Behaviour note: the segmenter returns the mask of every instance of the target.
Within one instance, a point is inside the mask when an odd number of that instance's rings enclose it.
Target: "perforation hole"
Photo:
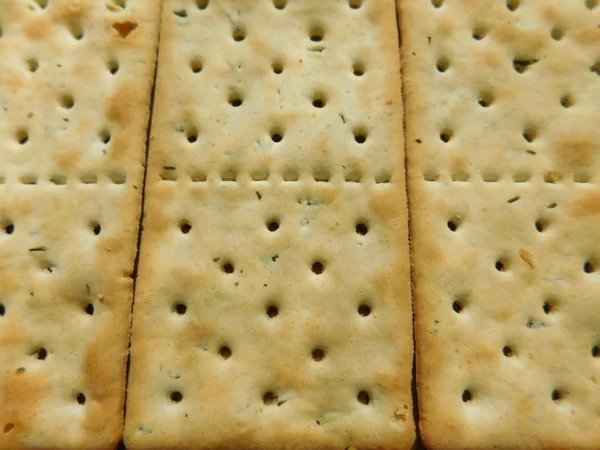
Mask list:
[[[444,57],[440,57],[442,58],[439,58],[436,64],[436,67],[439,72],[443,73],[447,71],[449,67],[449,62],[448,58]]]
[[[275,404],[278,398],[277,395],[273,392],[272,391],[268,391],[264,393],[263,398],[263,403],[266,405],[270,405]]]
[[[67,177],[63,175],[54,175],[50,177],[50,183],[54,184],[58,186],[65,186],[63,185],[67,184]]]
[[[0,304],[0,316],[5,316],[6,312],[6,310],[5,306],[1,303]]]
[[[436,8],[440,8],[443,4],[444,0],[431,0],[432,5]]]
[[[546,314],[550,314],[556,312],[557,308],[556,302],[553,300],[549,300],[545,302],[544,302],[542,306],[543,312]]]
[[[299,173],[297,169],[293,168],[286,168],[283,173],[283,180],[286,182],[297,182],[299,179]]]
[[[467,389],[463,391],[462,396],[462,401],[466,403],[471,402],[473,399],[473,393],[468,389]]]
[[[176,303],[174,303],[172,307],[173,312],[179,315],[183,315],[186,314],[187,310],[187,305],[183,304],[185,303],[178,302]]]
[[[522,137],[523,135],[524,140],[530,143],[532,143],[537,137],[537,130],[534,128],[529,128],[524,131]]]
[[[27,59],[26,64],[29,71],[33,73],[37,71],[39,67],[39,63],[37,59],[32,58],[28,58],[30,59]]]
[[[511,346],[506,345],[506,346],[503,347],[502,352],[505,357],[511,357],[515,356],[515,354]]]
[[[565,108],[569,108],[573,106],[574,104],[574,100],[572,96],[568,94],[565,95],[560,98],[560,104]]]
[[[126,178],[127,180],[126,174],[122,172],[117,171],[115,172],[111,172],[109,173],[109,177],[113,184],[122,185],[126,183]]]
[[[277,306],[275,305],[269,305],[266,309],[266,315],[270,318],[274,318],[279,314],[279,310]]]
[[[370,404],[371,400],[371,396],[370,395],[367,391],[363,390],[361,390],[357,395],[357,399],[359,403],[366,405]]]
[[[592,347],[592,349],[591,353],[592,357],[596,358],[600,358],[600,346],[596,345]]]
[[[551,37],[556,41],[560,41],[564,37],[564,33],[562,29],[558,27],[554,27],[551,31]]]
[[[229,262],[225,262],[222,266],[222,271],[227,274],[232,274],[235,270],[233,263]]]
[[[84,36],[84,32],[82,26],[78,23],[73,22],[68,25],[69,31],[75,40],[82,40]]]
[[[465,307],[465,301],[462,299],[458,299],[454,301],[453,300],[452,307],[453,311],[458,314],[462,313]]]
[[[107,144],[110,142],[111,138],[111,134],[109,130],[105,129],[104,128],[101,132],[100,130],[99,136],[100,140],[105,144]]]
[[[67,109],[71,109],[74,107],[75,103],[73,96],[69,94],[64,94],[60,99],[60,104],[63,108]]]
[[[558,403],[559,402],[563,399],[565,394],[561,390],[557,389],[554,389],[551,394],[551,398],[553,401]]]
[[[45,9],[46,8],[48,4],[48,0],[35,0],[38,5],[41,9]]]
[[[455,232],[457,231],[461,224],[461,220],[458,216],[454,216],[447,222],[447,226],[450,231]]]
[[[13,423],[9,423],[5,425],[4,430],[3,430],[5,434],[10,432],[11,431],[15,428],[15,425]]]
[[[242,27],[235,27],[233,31],[233,37],[234,41],[239,42],[244,41],[246,37],[246,32],[244,28]]]
[[[371,308],[368,304],[362,303],[364,304],[360,304],[357,311],[360,316],[365,317],[369,316],[371,313]]]
[[[583,173],[575,173],[573,176],[573,181],[576,183],[588,183],[591,181],[591,177],[587,174]]]
[[[195,143],[198,139],[198,135],[199,131],[198,131],[197,127],[193,126],[189,127],[186,133],[186,137],[188,142],[191,144]]]
[[[351,9],[358,9],[362,6],[363,0],[349,0],[349,2],[348,2]]]
[[[90,227],[94,235],[98,236],[101,232],[102,229],[100,224],[96,222],[92,222],[90,225]]]
[[[207,8],[209,4],[209,0],[196,0],[196,7],[197,5],[198,9],[203,10]]]
[[[48,354],[47,350],[45,348],[41,347],[33,351],[31,354],[33,356],[37,359],[40,360],[44,360],[47,358]]]
[[[325,351],[321,348],[317,348],[313,350],[311,355],[313,360],[317,362],[319,362],[323,360],[325,356]]]
[[[86,314],[90,315],[94,315],[95,309],[93,304],[90,303],[86,305],[85,310]]]
[[[10,234],[9,235],[14,233],[15,227],[13,223],[7,223],[9,224],[5,225],[4,230],[6,234]]]
[[[238,92],[234,91],[230,93],[229,98],[229,102],[231,106],[235,107],[239,107],[243,104],[243,100],[242,95]]]
[[[284,69],[283,62],[280,60],[276,60],[272,62],[272,69],[275,74],[280,74],[282,73]]]
[[[519,57],[513,61],[513,67],[516,72],[522,74],[526,72],[529,68],[529,67],[538,62],[538,59],[525,57]]]
[[[517,10],[520,5],[520,0],[507,0],[506,5],[507,9],[514,12],[515,11]]]
[[[190,223],[186,221],[184,221],[180,223],[180,230],[183,234],[187,234],[191,231],[192,227]]]
[[[447,143],[452,139],[453,135],[453,134],[452,130],[448,129],[444,129],[440,134],[440,140],[445,143]]]
[[[480,94],[478,102],[480,106],[486,108],[491,106],[495,100],[493,94],[489,92],[484,92]]]
[[[588,9],[592,10],[592,9],[596,8],[599,3],[599,1],[597,0],[585,0],[585,4]]]
[[[583,269],[585,273],[589,274],[595,272],[596,268],[595,264],[591,261],[586,261],[583,266]]]
[[[219,352],[220,356],[224,359],[228,359],[231,357],[232,353],[231,349],[227,346],[222,346],[219,350]]]
[[[529,181],[529,180],[531,176],[529,173],[525,172],[518,172],[513,175],[513,181],[517,183],[521,183]]]
[[[367,224],[363,222],[360,222],[356,224],[355,229],[356,233],[363,236],[367,234],[369,230],[369,229]]]
[[[275,128],[270,131],[271,139],[274,143],[279,143],[283,140],[284,134],[282,129],[278,128]]]
[[[82,406],[85,405],[86,401],[86,396],[82,393],[81,392],[77,394],[76,399],[77,403]]]
[[[496,261],[495,265],[495,269],[500,272],[504,272],[508,271],[509,266],[508,265],[508,261],[505,259],[500,259]]]
[[[323,40],[324,36],[324,29],[319,25],[313,25],[310,30],[309,34],[311,41],[315,42],[319,42]]]
[[[179,391],[172,391],[169,395],[170,400],[175,403],[178,403],[182,401],[183,400],[183,396],[181,392]]]
[[[126,7],[126,0],[111,0],[113,4],[123,9],[127,8]]]
[[[109,71],[112,75],[115,75],[119,70],[119,62],[115,59],[111,59],[107,61],[107,67]]]
[[[21,184],[22,183],[26,185],[37,185],[38,181],[38,179],[36,176],[32,175],[27,175],[20,177]]]
[[[27,130],[23,129],[17,131],[16,135],[16,139],[18,143],[22,145],[26,144],[29,140],[29,135]]]
[[[313,96],[312,101],[312,105],[316,108],[323,108],[326,104],[327,102],[325,96],[321,93],[315,93]]]
[[[549,221],[547,219],[541,218],[535,222],[535,227],[538,232],[542,233],[546,231],[549,225]]]
[[[286,6],[287,4],[287,0],[273,0],[274,7],[279,10],[283,10]]]
[[[358,77],[359,77],[363,76],[365,72],[365,68],[364,63],[360,61],[357,61],[353,63],[353,74]]]
[[[428,182],[434,182],[438,180],[439,178],[439,173],[433,168],[429,168],[424,172],[423,176],[424,180]]]
[[[280,226],[279,220],[275,219],[271,219],[266,222],[266,226],[267,228],[270,232],[274,232],[278,230]]]
[[[367,141],[368,135],[368,134],[367,130],[363,127],[358,127],[360,128],[355,128],[353,132],[354,136],[354,140],[359,144],[363,144]]]
[[[481,25],[477,25],[473,30],[472,35],[473,39],[477,40],[481,40],[484,39],[488,32],[487,28],[485,26]]]
[[[80,181],[84,184],[96,184],[98,180],[97,181],[97,176],[94,174],[85,174],[80,177]]]
[[[315,274],[319,275],[323,273],[325,268],[323,263],[319,261],[314,261],[311,267],[312,272]]]
[[[190,67],[193,73],[200,73],[203,69],[203,64],[201,60],[197,58],[193,58],[190,63]]]

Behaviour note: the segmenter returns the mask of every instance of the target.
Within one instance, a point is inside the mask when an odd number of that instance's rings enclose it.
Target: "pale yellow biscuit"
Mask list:
[[[0,432],[0,449],[114,449],[121,438],[134,264],[141,199],[145,143],[158,37],[159,2],[142,0],[4,0],[0,2],[0,193]]]
[[[598,277],[600,132],[596,119],[600,110],[600,9],[596,1],[488,0],[401,0],[400,5],[403,45],[408,180],[414,272],[417,373],[421,434],[429,449],[517,448],[598,448],[600,440],[600,310]]]
[[[130,449],[259,448],[315,449],[410,448],[414,439],[411,393],[412,331],[398,44],[393,0],[340,1],[168,1],[164,4],[158,77],[146,192],[146,213],[135,304],[125,440]]]

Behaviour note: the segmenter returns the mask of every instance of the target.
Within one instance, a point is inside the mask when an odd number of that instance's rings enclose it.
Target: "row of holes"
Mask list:
[[[553,314],[557,312],[559,308],[557,301],[553,299],[545,300],[542,306],[542,310],[546,315]],[[452,302],[452,308],[455,313],[460,314],[464,311],[468,304],[468,302],[465,296],[460,297]],[[600,356],[596,354],[594,350],[594,356]],[[597,345],[595,348],[597,351]]]
[[[175,167],[171,166],[164,166],[160,176],[162,181],[178,181],[178,175]],[[249,174],[252,182],[267,182],[271,175],[268,171]],[[237,182],[239,176],[237,172],[232,171],[228,171],[222,173],[219,177],[222,182]],[[286,171],[282,176],[282,181],[287,182],[299,182],[301,173],[293,171]],[[208,177],[206,173],[200,172],[196,172],[188,176],[192,182],[207,182]],[[327,183],[331,182],[331,175],[328,173],[313,174],[314,181],[318,183]],[[363,178],[358,173],[345,174],[344,181],[348,183],[360,183]],[[391,175],[388,173],[381,173],[375,177],[376,184],[386,184],[391,183]]]
[[[509,11],[514,12],[519,8],[521,4],[521,0],[506,0],[506,7]],[[590,10],[596,8],[600,2],[597,0],[582,0],[584,5]],[[436,8],[441,8],[445,1],[446,0],[431,0],[432,5]]]
[[[271,303],[266,306],[265,311],[266,316],[270,319],[276,318],[279,314],[279,306]],[[177,302],[172,305],[172,311],[178,315],[184,315],[188,312],[188,307],[185,303]],[[371,314],[372,310],[370,305],[363,302],[358,306],[357,311],[359,315],[363,317],[367,317]],[[86,311],[88,314],[93,314],[93,305],[90,304],[86,307]],[[0,315],[4,315],[5,310],[2,304],[0,304]],[[92,308],[91,313],[87,309],[90,305]],[[228,351],[229,355],[231,355],[231,351],[229,348]],[[323,356],[322,354],[321,360]]]
[[[367,222],[360,221],[355,224],[355,230],[357,234],[364,236],[368,233],[369,229]],[[280,226],[280,220],[275,218],[266,221],[265,225],[268,231],[275,232],[279,230]],[[192,230],[192,226],[190,222],[186,220],[182,220],[179,225],[180,229],[183,234],[188,234]],[[14,231],[14,226],[12,225]]]
[[[538,136],[538,132],[536,128],[528,128],[523,131],[522,136],[524,140],[528,143],[532,143]],[[445,143],[449,143],[454,137],[454,133],[452,129],[448,128],[443,128],[439,135],[440,140]],[[420,139],[417,139],[416,142],[421,143]]]
[[[102,229],[101,225],[97,222],[91,222],[89,226],[93,234],[97,236],[101,233]],[[4,222],[4,230],[6,234],[12,235],[15,231],[15,227],[14,223],[10,222]],[[46,247],[40,247],[36,248],[29,249],[30,252],[42,252],[46,251]]]
[[[284,405],[285,401],[279,401],[277,394],[273,391],[267,391],[262,395],[262,400],[265,405],[272,405],[276,404],[278,406]],[[360,390],[357,395],[357,401],[362,404],[366,405],[370,404],[372,400],[370,394],[364,390]],[[181,391],[171,391],[169,394],[169,399],[174,403],[178,403],[182,401],[184,397]],[[319,421],[316,423],[320,425]]]
[[[279,10],[283,10],[287,6],[288,0],[272,0],[273,6]],[[206,10],[209,5],[210,0],[195,0],[195,4],[199,10]],[[348,0],[348,6],[352,9],[359,9],[362,5],[364,0]],[[124,9],[125,7],[125,0],[112,0],[114,4],[116,4]],[[183,14],[180,9],[180,11],[174,11],[175,14],[181,17],[187,17],[187,13]],[[39,2],[46,2],[49,0],[35,0]]]
[[[187,141],[191,144],[197,143],[199,136],[199,130],[196,126],[180,127],[181,132],[185,133]],[[364,126],[354,127],[352,132],[355,142],[359,144],[364,144],[368,138],[368,131]],[[269,133],[272,141],[275,143],[279,143],[283,141],[285,134],[285,132],[282,127],[277,126],[272,128]],[[242,105],[244,100],[236,93],[229,97],[229,102],[234,107],[238,107]],[[326,98],[323,96],[319,96],[313,101],[313,105],[317,108],[323,108],[326,103]]]
[[[495,101],[495,97],[491,91],[483,91],[478,97],[477,101],[480,106],[486,108],[490,107]],[[565,94],[559,98],[558,102],[563,108],[568,109],[575,105],[574,97],[570,94]],[[449,60],[445,58],[442,58],[437,62],[436,67],[439,72],[444,73],[449,69],[450,65]],[[452,135],[451,131],[446,131],[440,135],[442,141],[447,142],[451,139]],[[600,62],[597,62],[596,64],[590,67],[590,71],[600,75]],[[532,142],[535,136],[531,131],[523,134],[524,139],[529,142]],[[515,65],[515,70],[520,73],[524,73],[526,66],[520,65]],[[522,64],[523,60],[518,62]]]
[[[510,261],[506,258],[502,258],[497,260],[495,264],[495,269],[500,272],[508,272],[510,268]],[[583,271],[588,274],[592,273],[596,271],[596,264],[588,260],[582,266]]]
[[[366,70],[363,61],[355,61],[352,65],[352,72],[355,76],[360,77],[364,75]],[[204,70],[204,66],[203,61],[199,58],[193,58],[190,63],[190,67],[193,73],[197,74],[200,73]],[[282,60],[278,59],[272,62],[271,67],[274,73],[279,75],[283,73],[284,69],[284,64]],[[237,99],[234,99],[236,104],[233,104],[230,97],[230,103],[234,106],[240,106],[242,101],[241,97]],[[324,102],[321,106],[317,106],[318,103],[323,101],[317,98],[313,98],[313,105],[316,107],[320,107],[324,106]],[[116,71],[114,72],[110,72],[114,74]],[[118,71],[118,65],[117,68]]]
[[[461,227],[462,223],[462,219],[457,216],[453,217],[447,221],[447,226],[450,231],[455,232]],[[543,218],[539,218],[541,219],[536,220],[534,224],[536,230],[540,233],[546,232],[550,224],[550,220]]]
[[[493,183],[507,180],[499,173],[488,171],[482,172],[484,173],[478,172],[484,182],[489,183]],[[456,182],[466,182],[471,181],[471,174],[466,171],[458,171],[450,173],[450,177],[451,181]],[[563,179],[561,174],[555,171],[549,171],[542,176],[545,183],[556,184]],[[533,175],[524,172],[520,172],[512,175],[512,181],[516,183],[529,183]],[[588,175],[583,173],[577,173],[572,176],[573,183],[590,183],[592,178]],[[428,170],[423,175],[424,180],[430,182],[435,182],[440,180],[440,174],[433,170]]]
[[[23,145],[27,144],[30,140],[30,138],[28,130],[23,128],[23,129],[18,130],[14,137],[19,144]],[[98,134],[99,139],[102,143],[107,144],[111,141],[112,136],[110,131],[107,129],[102,129]],[[62,105],[71,109],[72,103],[71,106]],[[68,119],[65,118],[64,120],[68,122]]]
[[[112,173],[107,176],[113,184],[121,185],[126,183],[126,176],[121,173]],[[82,184],[98,184],[99,177],[94,174],[87,174],[79,177],[79,182]],[[48,183],[55,185],[67,185],[68,181],[68,176],[58,175],[57,176],[53,176],[48,179]],[[40,180],[35,176],[24,176],[19,178],[19,182],[26,185],[37,185]],[[0,177],[0,184],[5,184],[6,182],[5,178]]]
[[[34,73],[38,71],[40,67],[40,63],[38,59],[34,58],[29,58],[25,61],[27,69],[31,72]],[[113,75],[117,74],[120,67],[119,62],[115,59],[109,59],[106,64],[109,72]],[[59,101],[61,105],[67,109],[71,109],[75,103],[73,97],[68,95],[64,95]],[[60,64],[59,67],[63,67]]]
[[[526,70],[527,66],[536,62],[536,60],[529,58],[521,58],[514,61],[513,66],[517,72],[522,73]],[[471,35],[474,40],[480,41],[484,39],[487,35],[489,31],[488,28],[482,25],[478,25],[473,28]],[[553,40],[558,41],[562,40],[565,35],[564,30],[559,27],[553,27],[550,31],[550,35]]]
[[[566,398],[567,392],[559,389],[555,389],[551,393],[551,400],[557,403]],[[474,401],[475,397],[474,391],[470,389],[465,389],[462,394],[462,401],[466,403],[470,403],[470,402]]]

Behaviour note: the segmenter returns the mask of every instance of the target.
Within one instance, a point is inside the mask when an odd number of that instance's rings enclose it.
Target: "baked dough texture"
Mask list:
[[[140,213],[145,144],[156,55],[159,18],[159,2],[154,0],[1,0],[0,5],[0,279],[0,449],[115,449],[122,435],[127,355],[132,296],[132,279]]]
[[[164,2],[157,85],[148,168],[138,284],[136,290],[125,437],[128,449],[409,449],[415,439],[410,386],[413,350],[400,71],[395,5],[392,0],[334,1],[168,0]]]
[[[600,126],[600,6],[596,0],[505,0],[400,0],[399,15],[403,33],[403,79],[405,92],[408,187],[410,203],[420,428],[426,447],[433,449],[529,449],[600,448],[600,199]]]

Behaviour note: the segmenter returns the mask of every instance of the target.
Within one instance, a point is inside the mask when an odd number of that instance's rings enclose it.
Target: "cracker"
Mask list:
[[[159,2],[142,0],[60,0],[4,1],[0,9],[0,55],[2,62],[0,80],[0,272],[0,448],[89,449],[115,448],[122,432],[126,365],[132,292],[132,275],[140,213],[145,142],[158,33]]]
[[[144,228],[135,303],[125,437],[129,449],[258,448],[409,448],[414,439],[411,396],[412,336],[399,63],[394,3],[390,1],[220,1],[200,2],[167,0],[164,5],[157,89],[147,180]]]
[[[600,102],[598,2],[528,0],[524,1],[402,0],[400,6],[403,41],[408,178],[415,293],[415,317],[420,429],[428,448],[598,448],[600,389],[598,272],[599,213],[598,200],[600,128],[596,125]]]

